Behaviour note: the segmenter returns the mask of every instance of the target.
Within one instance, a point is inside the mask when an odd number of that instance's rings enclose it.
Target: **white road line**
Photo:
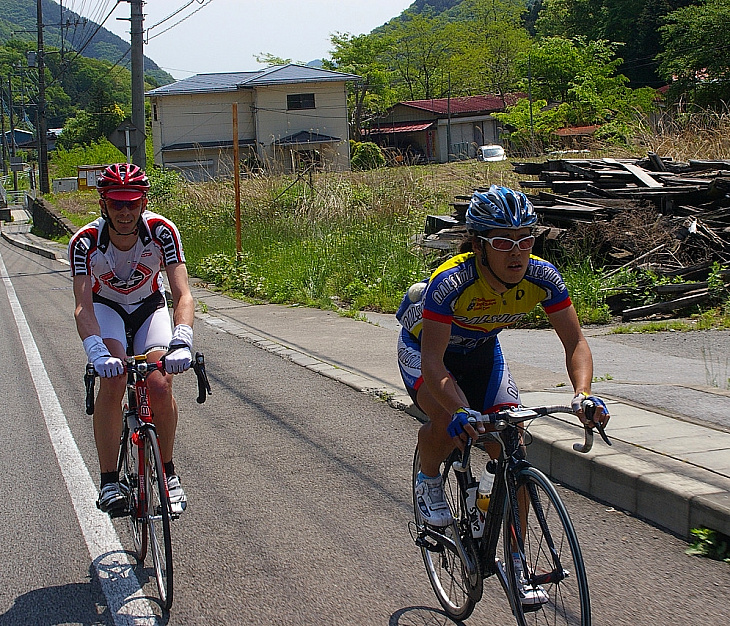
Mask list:
[[[117,626],[157,624],[157,619],[150,603],[144,595],[109,517],[97,509],[94,503],[97,496],[97,491],[71,432],[60,404],[44,366],[39,352],[0,253],[0,272],[15,320],[50,438],[91,558],[106,598],[109,610]]]

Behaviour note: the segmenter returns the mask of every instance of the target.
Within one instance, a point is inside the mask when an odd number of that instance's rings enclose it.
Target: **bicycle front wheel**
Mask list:
[[[453,524],[435,532],[425,534],[414,492],[416,478],[421,468],[419,452],[416,448],[413,462],[412,487],[415,520],[419,535],[418,543],[430,582],[438,600],[446,613],[455,621],[463,620],[470,616],[482,594],[482,577],[477,567],[476,571],[472,571],[471,581],[467,569],[455,547],[456,542],[460,542],[476,568],[477,556],[471,536],[467,532],[455,537]],[[467,513],[454,472],[450,470],[448,459],[442,468],[444,494],[459,529],[469,524]]]
[[[127,499],[127,509],[129,517],[130,528],[133,539],[135,555],[139,562],[143,562],[147,554],[148,542],[148,537],[144,506],[140,498],[138,446],[132,442],[129,427],[125,424],[121,443],[118,467],[120,477],[119,481],[126,493]]]
[[[504,541],[505,563],[510,590],[513,598],[517,623],[523,626],[546,624],[558,626],[591,626],[590,602],[587,579],[582,555],[575,531],[566,509],[555,488],[546,476],[536,469],[529,467],[518,472],[516,484],[522,542],[518,541],[513,510],[506,511],[504,521]],[[523,553],[523,583],[532,588],[531,597],[533,604],[525,604],[525,598],[520,596],[512,555],[520,543],[524,546]]]
[[[146,521],[153,560],[153,564],[162,607],[167,610],[171,607],[173,598],[173,570],[170,523],[170,507],[162,460],[155,431],[147,430],[145,434],[145,479],[146,501]]]

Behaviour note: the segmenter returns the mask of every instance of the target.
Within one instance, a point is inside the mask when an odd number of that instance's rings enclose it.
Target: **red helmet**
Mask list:
[[[124,163],[116,163],[105,168],[97,181],[97,188],[102,198],[123,201],[135,201],[145,196],[150,187],[150,183],[144,171],[136,165]]]

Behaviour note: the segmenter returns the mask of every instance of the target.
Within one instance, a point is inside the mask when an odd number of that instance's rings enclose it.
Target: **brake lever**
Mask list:
[[[596,405],[588,399],[583,402],[583,410],[586,416],[590,421],[590,423],[585,425],[591,428],[595,426],[598,430],[598,434],[601,435],[601,439],[606,442],[606,445],[612,446],[611,440],[608,437],[602,423],[594,420],[594,416],[596,413]]]
[[[612,446],[612,443],[607,436],[605,432],[605,429],[602,423],[598,422],[592,420],[593,425],[596,427],[600,435],[603,440],[607,445]]]
[[[201,404],[205,402],[207,395],[212,395],[211,388],[206,374],[204,355],[200,352],[196,352],[193,364],[193,368],[196,374],[198,382],[198,398],[196,399],[197,403]]]

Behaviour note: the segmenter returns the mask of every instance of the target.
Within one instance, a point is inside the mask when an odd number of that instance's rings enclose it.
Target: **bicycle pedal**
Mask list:
[[[124,507],[124,508],[108,510],[108,514],[111,519],[126,517],[130,514],[128,508]]]
[[[429,541],[426,537],[420,536],[415,539],[416,545],[420,548],[422,548],[434,553],[443,553],[445,549],[443,545],[437,543],[433,543]]]

